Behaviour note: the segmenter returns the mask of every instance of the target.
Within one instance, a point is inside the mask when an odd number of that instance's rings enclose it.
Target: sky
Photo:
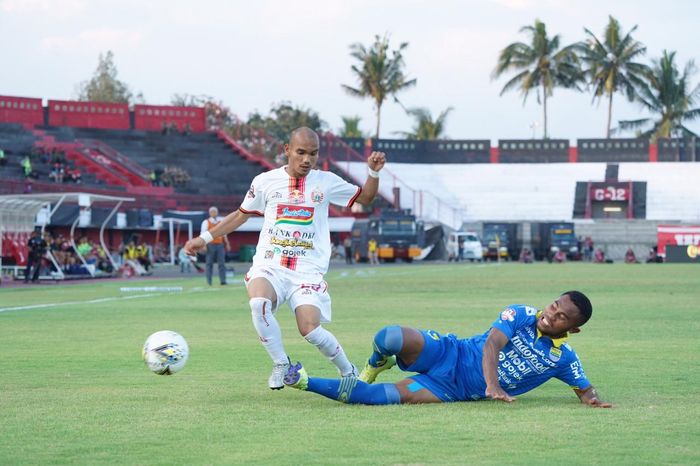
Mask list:
[[[563,45],[584,39],[584,26],[601,36],[610,14],[619,20],[625,32],[638,24],[634,37],[648,46],[644,62],[659,57],[664,49],[675,50],[681,66],[691,59],[700,63],[700,2],[689,0],[650,1],[646,0],[296,0],[197,0],[0,0],[1,61],[0,95],[64,99],[75,98],[77,84],[92,77],[100,54],[112,49],[120,78],[152,104],[168,104],[174,93],[205,94],[221,100],[243,119],[255,109],[266,114],[273,103],[286,101],[316,110],[332,131],[342,127],[341,116],[360,116],[363,131],[374,133],[375,119],[373,102],[355,98],[342,91],[341,84],[355,85],[348,48],[354,42],[370,44],[376,34],[390,34],[392,46],[408,41],[409,45],[404,54],[408,78],[417,78],[417,86],[398,95],[405,108],[426,107],[435,115],[448,107],[455,108],[448,118],[446,134],[451,139],[505,139],[542,137],[542,110],[533,94],[525,104],[517,91],[498,96],[507,78],[490,79],[499,51],[512,42],[527,39],[519,30],[539,19],[546,23],[549,35],[560,34]],[[555,89],[548,108],[550,137],[568,139],[605,137],[607,102],[593,103],[591,94]],[[382,108],[382,137],[397,137],[394,132],[410,130],[414,121],[391,99]],[[648,117],[639,105],[615,95],[612,120]],[[700,122],[690,126],[700,132]],[[700,72],[691,82],[700,83]]]

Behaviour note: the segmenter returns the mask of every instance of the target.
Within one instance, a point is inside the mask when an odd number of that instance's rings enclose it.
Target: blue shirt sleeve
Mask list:
[[[587,379],[580,360],[575,352],[571,349],[570,356],[567,360],[566,364],[563,364],[556,378],[567,384],[573,389],[577,389],[584,390],[591,386],[591,382]]]
[[[504,309],[500,314],[498,319],[493,323],[492,328],[496,328],[503,332],[509,339],[513,337],[517,329],[531,324],[535,318],[537,311],[536,309],[529,306],[521,305],[511,305]]]

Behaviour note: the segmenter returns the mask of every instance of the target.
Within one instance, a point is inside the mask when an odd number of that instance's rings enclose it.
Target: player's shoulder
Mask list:
[[[313,176],[316,181],[322,183],[331,184],[335,184],[341,182],[347,182],[343,178],[336,174],[332,172],[328,171],[318,170],[317,169],[312,171]]]
[[[279,178],[284,175],[284,176],[288,176],[284,170],[282,166],[278,168],[272,169],[265,172],[261,173],[254,177],[253,181],[261,183],[268,182],[275,180]]]
[[[535,320],[538,310],[532,306],[521,304],[511,304],[504,309],[500,314],[500,319],[505,320],[512,321]]]

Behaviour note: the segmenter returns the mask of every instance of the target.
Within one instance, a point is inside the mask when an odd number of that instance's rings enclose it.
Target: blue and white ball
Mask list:
[[[167,330],[154,333],[148,337],[144,345],[142,354],[146,366],[153,372],[160,375],[169,375],[174,374],[183,369],[188,359],[189,354],[189,350],[187,342],[180,334]]]

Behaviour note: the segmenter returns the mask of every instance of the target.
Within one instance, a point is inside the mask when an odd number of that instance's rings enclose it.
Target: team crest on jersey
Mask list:
[[[255,189],[253,185],[251,185],[247,193],[247,195],[246,197],[251,199],[254,198],[255,198]]]
[[[516,312],[514,309],[508,308],[502,312],[500,316],[501,320],[509,321],[514,323]]]
[[[294,205],[279,204],[277,207],[277,216],[275,224],[277,225],[284,224],[306,226],[313,224],[314,209],[313,207],[293,206]]]
[[[311,193],[311,201],[315,203],[320,203],[322,202],[324,198],[324,194],[323,193],[319,187],[316,187]]]
[[[292,189],[289,193],[288,201],[293,204],[300,204],[304,202],[305,201],[305,197],[304,193],[300,190],[296,189]]]
[[[557,362],[561,359],[562,352],[561,350],[553,346],[550,350],[548,358],[553,362]]]

